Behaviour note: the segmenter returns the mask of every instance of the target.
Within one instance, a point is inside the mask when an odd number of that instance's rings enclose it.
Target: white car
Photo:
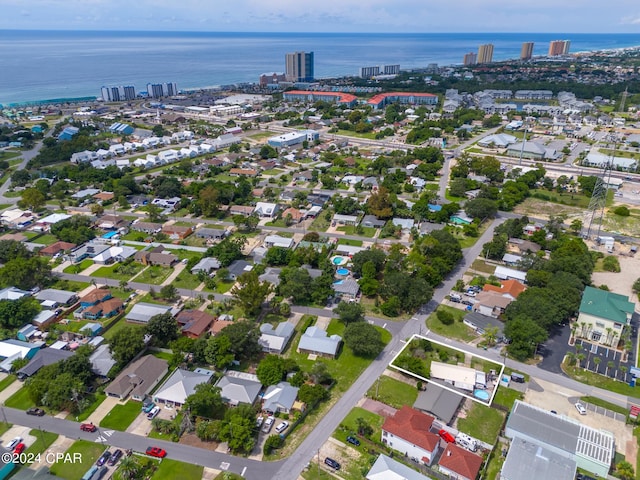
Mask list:
[[[288,428],[289,424],[287,421],[283,421],[277,426],[275,430],[277,433],[281,433],[282,432]]]
[[[23,440],[20,436],[13,438],[12,440],[5,445],[5,448],[10,451],[12,451],[17,445],[23,441]]]
[[[584,405],[579,402],[577,402],[576,404],[575,402],[575,407],[581,416],[582,415],[586,415],[587,413],[587,411]]]
[[[270,416],[268,417],[267,417],[263,424],[262,428],[262,432],[265,433],[269,433],[275,421],[275,417]]]

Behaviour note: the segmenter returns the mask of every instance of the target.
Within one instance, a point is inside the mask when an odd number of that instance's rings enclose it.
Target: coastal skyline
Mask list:
[[[32,0],[27,4],[19,0],[0,0],[3,12],[0,22],[0,29],[33,30],[108,30],[141,31],[300,32],[352,32],[373,33],[471,32],[610,33],[640,33],[640,5],[634,0],[618,0],[615,6],[595,0],[585,0],[578,3],[543,0],[530,4],[500,0],[479,1],[475,0],[460,0],[454,3],[437,0],[427,3],[420,0],[371,0],[364,9],[360,1],[352,0],[312,0],[302,3],[291,0],[271,0],[265,3],[254,0],[238,0],[231,6],[192,0],[184,0],[178,4],[164,0],[142,0],[133,3],[120,0],[71,0],[64,2],[53,0]]]

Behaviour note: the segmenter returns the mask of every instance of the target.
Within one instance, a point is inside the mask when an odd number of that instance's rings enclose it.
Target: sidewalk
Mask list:
[[[0,392],[0,403],[3,403],[10,397],[23,387],[23,383],[19,380],[15,380],[13,383]]]

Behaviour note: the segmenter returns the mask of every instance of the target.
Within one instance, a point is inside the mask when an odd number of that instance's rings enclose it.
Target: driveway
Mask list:
[[[107,396],[106,398],[96,409],[85,421],[85,423],[92,423],[98,426],[104,418],[117,404],[122,403],[119,398]]]
[[[564,327],[560,326],[554,328],[551,333],[547,341],[538,346],[538,354],[542,356],[543,360],[538,365],[539,368],[550,372],[564,375],[561,366],[563,359],[568,351],[574,351],[574,348],[568,345],[571,332],[568,323]]]

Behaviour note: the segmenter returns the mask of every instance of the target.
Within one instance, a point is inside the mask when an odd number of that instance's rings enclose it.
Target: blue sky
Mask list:
[[[640,0],[536,0],[532,2],[515,0],[232,0],[0,0],[0,29],[113,30],[134,30],[294,32],[538,32],[579,33],[640,33]]]

